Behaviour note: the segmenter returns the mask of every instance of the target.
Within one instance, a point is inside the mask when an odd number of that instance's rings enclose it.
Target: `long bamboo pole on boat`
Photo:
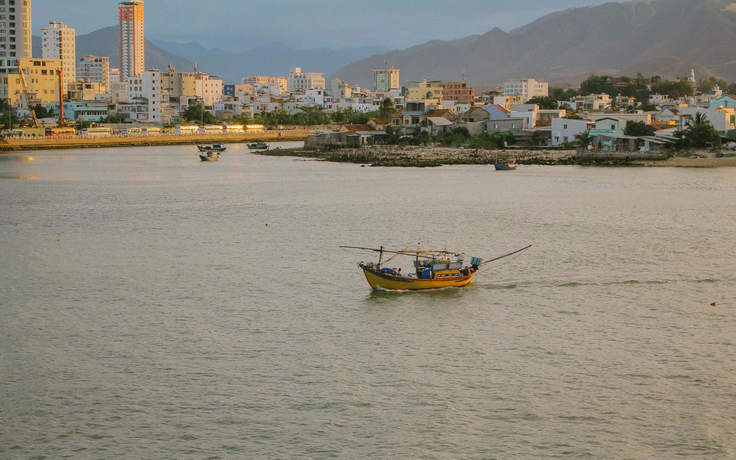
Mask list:
[[[506,258],[524,251],[532,247],[532,245],[530,245],[526,247],[513,252],[484,262],[479,266],[481,266]]]

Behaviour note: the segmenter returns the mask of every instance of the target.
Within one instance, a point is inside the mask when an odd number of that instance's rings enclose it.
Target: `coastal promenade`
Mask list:
[[[66,149],[91,148],[136,147],[171,145],[211,144],[216,143],[246,143],[258,141],[305,141],[310,131],[302,130],[291,130],[277,131],[273,130],[254,133],[247,133],[188,135],[160,134],[156,135],[133,135],[109,137],[89,137],[75,136],[71,138],[6,138],[0,142],[0,153],[6,153],[29,150]]]

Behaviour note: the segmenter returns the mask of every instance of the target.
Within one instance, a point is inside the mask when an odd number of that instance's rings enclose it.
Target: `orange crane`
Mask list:
[[[22,91],[21,95],[24,96],[25,103],[28,107],[30,114],[32,118],[32,128],[38,128],[39,126],[38,120],[34,109],[31,107],[30,102],[29,91],[25,75],[21,66],[20,65],[20,59],[18,65],[19,74],[21,78],[22,87]]]
[[[63,71],[60,67],[57,71],[59,79],[60,108],[60,112],[59,125],[62,126],[65,124],[64,113],[64,108],[63,104],[64,100],[63,81]]]

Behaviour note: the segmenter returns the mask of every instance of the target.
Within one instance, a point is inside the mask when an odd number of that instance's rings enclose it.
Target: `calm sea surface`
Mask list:
[[[385,169],[250,155],[243,145],[232,145],[218,163],[200,163],[193,147],[55,151],[0,155],[0,459],[513,459],[568,458],[615,459],[736,459],[736,169],[521,167],[517,172],[496,172],[488,167],[446,167],[435,169]],[[400,248],[421,241],[422,247],[450,248],[487,259],[533,243],[533,249],[481,272],[472,288],[423,293],[371,292],[356,263],[374,256],[338,249],[338,244]]]

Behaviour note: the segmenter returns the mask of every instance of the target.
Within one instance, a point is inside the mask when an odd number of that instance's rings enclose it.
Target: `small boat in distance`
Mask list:
[[[252,151],[266,151],[270,149],[270,145],[266,144],[265,142],[259,141],[260,142],[256,142],[249,144],[248,143],[248,148]]]
[[[198,145],[199,155],[202,162],[208,161],[210,162],[219,160],[219,155],[227,149],[223,144],[216,144],[212,145]]]
[[[198,145],[198,147],[199,151],[204,153],[209,152],[216,152],[221,153],[223,152],[228,148],[222,144],[215,144],[213,145]]]
[[[495,164],[494,166],[496,170],[515,170],[517,169],[517,165],[512,161],[506,161],[508,162],[503,162]]]
[[[445,288],[450,287],[464,287],[471,283],[477,272],[485,265],[521,252],[531,247],[531,245],[514,252],[484,262],[482,258],[472,257],[469,265],[464,265],[465,254],[436,250],[410,250],[406,249],[398,251],[387,250],[382,247],[378,249],[372,248],[340,246],[344,249],[355,249],[379,253],[378,263],[368,262],[358,262],[358,267],[362,269],[371,288],[378,289],[404,291],[413,291]],[[385,267],[387,263],[397,256],[404,256],[413,258],[414,272],[407,275],[402,275],[401,269]],[[389,260],[383,261],[384,254],[394,254]]]

